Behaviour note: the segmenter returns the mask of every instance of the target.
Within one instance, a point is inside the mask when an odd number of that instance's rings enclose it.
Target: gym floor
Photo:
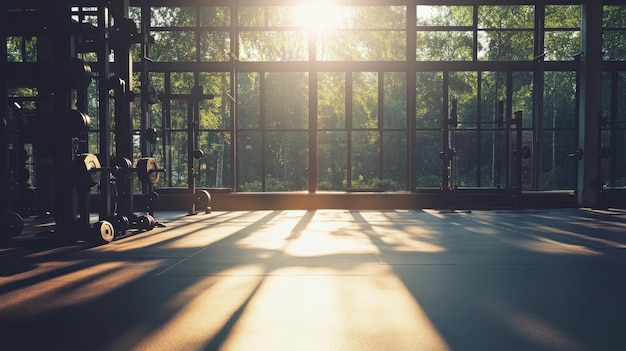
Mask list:
[[[4,350],[433,350],[624,350],[626,343],[626,210],[559,209],[544,211],[499,211],[441,212],[434,210],[354,211],[345,210],[220,212],[191,216],[178,212],[156,212],[156,219],[166,227],[136,234],[101,246],[53,244],[46,240],[26,239],[0,243],[0,348]]]

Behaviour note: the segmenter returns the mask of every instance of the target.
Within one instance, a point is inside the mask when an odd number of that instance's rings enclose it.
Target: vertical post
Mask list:
[[[515,154],[514,158],[515,166],[515,171],[512,176],[514,177],[512,182],[513,186],[513,193],[517,195],[521,194],[522,186],[522,137],[523,133],[522,124],[522,111],[516,111],[513,118],[512,122],[515,126]]]
[[[617,160],[616,153],[618,146],[618,140],[617,142],[618,134],[617,126],[618,116],[618,103],[619,95],[618,90],[619,72],[612,72],[611,77],[611,91],[609,123],[610,129],[610,137],[609,146],[611,151],[609,157],[609,187],[615,187],[617,182],[616,176],[617,172]]]
[[[108,168],[110,165],[109,155],[111,155],[111,139],[109,99],[108,80],[110,72],[109,58],[110,48],[109,35],[110,37],[110,20],[109,10],[106,5],[102,5],[99,9],[98,14],[98,33],[100,45],[97,50],[98,64],[98,112],[99,144],[100,162],[103,167]],[[111,178],[109,172],[102,172],[100,184],[99,220],[103,220],[107,219],[113,214],[111,210],[112,204],[112,195]]]
[[[442,159],[442,189],[444,192],[444,200],[447,196],[446,192],[449,190],[450,182],[450,173],[449,175],[450,157],[449,128],[448,120],[449,102],[449,72],[445,71],[443,77],[444,83],[443,91],[442,126],[442,150],[440,155]]]
[[[544,139],[542,131],[544,119],[544,88],[545,70],[544,66],[545,54],[545,44],[544,40],[545,32],[545,5],[538,4],[535,8],[535,29],[534,33],[535,41],[535,60],[537,64],[534,71],[533,78],[533,122],[532,167],[532,178],[533,190],[543,190],[543,143]]]
[[[318,81],[317,72],[316,70],[309,73],[309,131],[308,135],[309,139],[308,146],[309,144],[309,164],[308,169],[309,193],[314,193],[317,191],[318,179],[318,160],[317,156],[318,152],[317,131],[318,126],[317,121],[318,116],[317,101],[318,90],[317,89]]]
[[[409,192],[415,192],[417,187],[416,176],[416,96],[416,83],[417,75],[415,69],[407,69],[406,73],[407,77],[406,85],[407,91],[407,100],[406,104],[407,118],[407,169],[406,173],[408,181],[407,184]],[[406,55],[407,61],[415,64],[416,60],[416,31],[412,30],[407,30],[407,42]],[[416,23],[417,13],[416,6],[407,6],[406,23],[406,28],[412,28],[413,24]]]
[[[77,204],[76,195],[71,178],[67,176],[67,170],[71,164],[74,156],[74,148],[72,138],[64,136],[59,136],[53,148],[54,210],[57,233],[64,239],[70,239],[78,234],[76,229],[76,216]],[[59,4],[46,4],[37,9],[51,18],[55,18],[56,22],[51,21],[49,31],[53,49],[51,59],[54,65],[58,67],[66,67],[73,55],[72,38],[69,27],[70,7],[66,1]],[[63,117],[66,116],[72,105],[72,93],[70,88],[60,80],[56,79],[52,86],[54,125],[63,125]]]
[[[188,100],[188,123],[187,127],[188,133],[188,139],[187,144],[188,148],[187,153],[188,157],[187,164],[188,186],[188,193],[190,201],[189,210],[189,215],[196,215],[195,200],[195,193],[196,189],[195,186],[196,177],[198,173],[194,166],[195,160],[193,156],[194,151],[197,147],[199,112],[199,105],[203,92],[203,86],[195,85],[192,89],[190,97]]]
[[[237,120],[238,104],[237,102],[238,98],[237,71],[238,54],[239,52],[238,48],[239,44],[238,37],[238,6],[234,5],[231,5],[231,17],[230,21],[231,27],[230,54],[231,52],[230,93],[231,97],[230,101],[231,107],[230,113],[231,143],[231,161],[231,187],[233,191],[236,191],[238,186],[238,174],[239,170],[238,163],[238,118]]]
[[[134,103],[132,96],[133,88],[133,73],[132,44],[137,38],[132,37],[136,29],[133,21],[129,19],[129,0],[115,0],[114,5],[115,31],[115,73],[120,83],[115,92],[115,128],[116,156],[128,158],[130,160],[134,160],[133,149],[133,123],[132,119]],[[118,189],[118,213],[129,216],[133,210],[133,178],[118,179],[115,181]]]
[[[2,128],[2,134],[0,134],[0,210],[4,210],[9,208],[9,186],[8,163],[8,137],[6,131],[6,124],[1,124],[0,128]],[[6,26],[8,14],[8,2],[4,1],[0,4],[0,72],[6,72],[7,60],[7,51],[6,40],[7,30]],[[7,103],[7,97],[8,93],[6,79],[0,82],[0,123],[6,123]]]
[[[603,0],[583,2],[582,7],[581,50],[583,54],[580,60],[580,96],[579,105],[580,115],[578,129],[579,145],[584,151],[584,156],[578,164],[577,195],[577,204],[581,207],[593,207],[597,205],[600,191],[597,167],[598,158],[597,149],[598,141],[596,132],[598,127],[597,118],[601,108],[601,74],[602,52],[602,20]]]

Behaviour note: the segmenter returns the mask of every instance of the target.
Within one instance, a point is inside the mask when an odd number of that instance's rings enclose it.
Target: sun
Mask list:
[[[322,31],[336,27],[337,27],[340,20],[340,8],[330,0],[320,0],[318,1],[310,1],[301,5],[295,6],[293,10],[294,19],[297,25],[312,31]]]

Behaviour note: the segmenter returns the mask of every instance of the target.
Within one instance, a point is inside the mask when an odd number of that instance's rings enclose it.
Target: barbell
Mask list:
[[[112,160],[112,167],[105,168],[101,166],[98,157],[90,153],[85,153],[76,156],[73,163],[74,179],[78,187],[85,188],[90,188],[98,184],[100,180],[102,172],[109,172],[115,176],[121,178],[126,177],[127,179],[134,173],[136,173],[140,181],[145,184],[156,184],[159,180],[161,172],[167,171],[159,167],[158,161],[152,157],[145,157],[138,160],[136,165],[133,169],[132,163],[129,159],[122,157],[114,157]]]

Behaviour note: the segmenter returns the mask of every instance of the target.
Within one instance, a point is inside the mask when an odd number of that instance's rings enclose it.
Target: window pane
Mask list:
[[[473,6],[431,6],[419,5],[416,7],[417,11],[417,26],[473,26]]]
[[[386,191],[396,191],[405,190],[406,186],[407,160],[406,145],[407,147],[406,132],[402,131],[386,131],[383,135],[383,173],[382,180],[373,185],[375,188],[381,188]]]
[[[580,5],[545,5],[545,28],[580,28],[581,24],[581,9]]]
[[[353,109],[353,128],[377,128],[378,124],[378,74],[375,72],[355,72],[353,75],[353,101],[352,105]]]
[[[318,190],[346,190],[347,178],[347,146],[346,137],[347,133],[344,131],[320,131],[318,135]]]
[[[238,145],[237,149],[238,155],[238,162],[237,166],[238,174],[238,190],[246,192],[258,192],[262,191],[262,159],[261,136],[260,132],[249,131],[247,132],[239,132],[238,139]]]
[[[544,131],[543,140],[544,138],[543,153],[543,190],[562,190],[575,189],[576,185],[577,164],[576,160],[568,156],[576,147],[576,131]]]
[[[470,31],[430,31],[428,32],[418,32],[416,39],[416,59],[419,61],[470,61],[474,58],[472,57],[473,49],[473,33]]]
[[[499,31],[487,30],[478,32],[478,59],[489,61],[508,61],[506,60],[517,61],[524,60],[529,61],[533,59],[533,31]]]
[[[418,72],[416,79],[416,127],[428,129],[441,127],[443,96],[443,76],[441,72]]]
[[[266,158],[267,166],[265,179],[266,181],[266,191],[300,191],[308,189],[308,132],[303,131],[301,132],[268,132],[267,137]]]
[[[221,7],[208,6],[200,8],[200,26],[206,27],[230,26],[230,7]]]
[[[574,55],[580,52],[580,31],[547,31],[545,34],[545,51],[546,53],[545,60],[555,61],[559,60],[564,61],[572,61]]]
[[[518,111],[522,111],[522,122],[523,128],[532,128],[534,124],[533,111],[532,91],[533,83],[533,72],[514,72],[512,77],[513,81],[513,100],[512,102],[513,112]]]
[[[187,146],[188,136],[186,131],[182,131],[178,132],[169,132],[168,138],[171,146],[167,150],[166,155],[167,173],[170,179],[168,186],[177,187],[185,187],[188,185],[187,172]]]
[[[352,133],[352,175],[351,188],[372,188],[372,181],[379,178],[378,166],[379,158],[379,134],[375,131],[356,131]]]
[[[544,79],[544,102],[543,109],[544,113],[543,120],[543,128],[547,130],[553,130],[566,128],[571,129],[576,127],[576,72],[545,72]]]
[[[317,100],[318,118],[318,129],[345,129],[345,73],[321,72],[318,75],[318,96]]]
[[[477,101],[478,93],[477,86],[478,80],[476,72],[451,72],[449,82],[450,87],[449,92],[450,104],[449,111],[451,111],[454,103],[456,102],[457,108],[457,115],[458,125],[455,127],[466,129],[477,129]]]
[[[401,61],[406,59],[406,33],[403,31],[387,31],[344,30],[340,31],[325,31],[318,35],[316,59],[320,61]]]
[[[241,129],[254,128],[260,128],[260,73],[252,72],[250,73],[239,73],[237,80],[238,87],[237,106],[237,117],[238,123],[237,127]]]
[[[451,175],[451,185],[454,187],[474,187],[478,186],[477,171],[478,162],[477,143],[478,132],[469,130],[454,130],[451,134],[451,146],[454,152],[454,157],[452,161]]]
[[[406,129],[407,124],[406,113],[406,74],[404,73],[386,72],[388,73],[384,73],[384,98],[383,105],[384,113],[383,122],[384,128],[395,128]]]
[[[208,32],[200,32],[200,53],[201,61],[227,61],[230,59],[228,53],[230,50],[230,34],[227,32],[212,31]]]
[[[172,72],[170,76],[171,77],[170,88],[170,93],[175,94],[190,94],[192,90],[194,85],[195,85],[194,76],[192,72]]]
[[[196,54],[195,33],[191,31],[160,31],[151,33],[154,38],[154,43],[150,47],[150,58],[155,61],[169,61],[190,62],[196,60]]]
[[[230,133],[226,132],[208,132],[204,131],[199,134],[198,143],[198,147],[204,152],[204,156],[197,162],[198,174],[196,187],[222,187],[231,185],[231,167],[230,163],[232,150]]]
[[[623,15],[626,10],[626,5],[605,5],[603,8],[603,27],[608,28],[626,28],[626,16]]]
[[[517,28],[532,29],[534,26],[534,6],[528,5],[499,6],[480,6],[478,10],[478,27],[481,29],[510,29]]]
[[[175,130],[183,130],[187,129],[187,125],[188,109],[186,100],[170,100],[170,129]]]
[[[308,128],[308,73],[280,72],[266,74],[265,105],[266,123],[266,127],[272,129],[304,129]]]
[[[195,26],[195,8],[191,7],[151,7],[151,27],[191,27]]]
[[[239,47],[240,53],[239,59],[243,61],[303,61],[308,59],[308,43],[307,45],[308,36],[306,32],[290,31],[241,31],[239,38]]]
[[[199,125],[200,129],[226,129],[230,128],[230,111],[231,101],[227,94],[230,92],[230,74],[226,72],[215,72],[211,73],[206,72],[199,74],[199,83],[203,88],[205,94],[214,94],[214,99],[203,101],[200,110],[200,121]]]
[[[416,134],[416,187],[435,187],[437,188],[442,186],[442,160],[439,156],[439,154],[442,150],[442,133],[439,131],[418,131]]]
[[[610,61],[622,61],[626,60],[626,36],[624,31],[608,30],[604,30],[602,38],[603,42],[603,47],[604,59]]]

